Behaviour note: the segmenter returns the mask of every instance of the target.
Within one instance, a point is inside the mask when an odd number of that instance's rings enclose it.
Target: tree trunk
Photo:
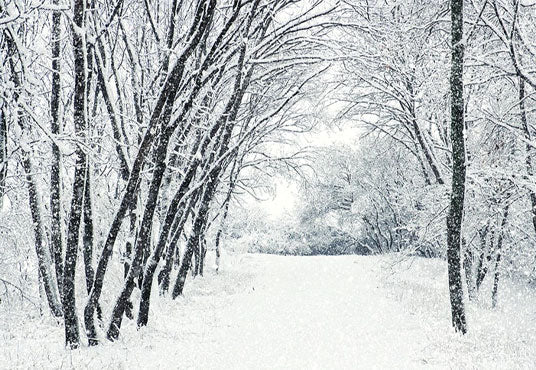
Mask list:
[[[463,62],[464,55],[463,32],[463,0],[451,0],[451,21],[452,59],[450,84],[451,94],[451,135],[453,167],[452,174],[452,188],[449,212],[447,219],[447,251],[449,284],[452,319],[453,326],[457,332],[466,333],[467,329],[463,296],[461,266],[460,255],[462,223],[464,203],[466,170],[465,165],[464,111]]]
[[[182,182],[171,203],[166,214],[166,216],[158,242],[157,246],[153,252],[149,261],[146,266],[143,281],[138,318],[138,327],[145,326],[148,321],[148,317],[153,278],[161,256],[170,232],[180,204],[183,203],[183,199],[194,177],[197,167],[195,163],[191,165],[189,170]],[[194,160],[194,162],[199,162],[198,160]]]
[[[7,148],[7,122],[4,107],[0,107],[0,210],[3,205],[3,199],[5,194],[5,190],[8,165]]]
[[[36,185],[32,175],[32,168],[29,153],[23,152],[23,165],[26,175],[26,179],[28,190],[30,209],[33,223],[37,257],[39,270],[39,275],[42,281],[46,297],[53,316],[57,317],[61,317],[63,313],[62,310],[60,300],[57,294],[53,278],[49,269],[52,265],[52,262],[49,249],[44,245],[43,234],[43,227]]]
[[[532,135],[529,127],[526,113],[525,102],[526,97],[525,90],[525,82],[523,78],[519,75],[519,105],[521,117],[522,128],[524,132],[524,136],[528,141],[532,141]],[[528,176],[532,177],[534,174],[532,163],[532,154],[533,150],[532,145],[526,144],[526,168]],[[531,203],[532,222],[535,232],[536,230],[536,194],[533,190],[529,189],[529,195]]]
[[[138,276],[142,267],[143,257],[144,252],[150,248],[152,226],[154,214],[156,208],[158,196],[166,166],[166,157],[168,144],[171,137],[161,132],[161,138],[157,150],[156,167],[153,173],[153,177],[149,191],[149,195],[147,201],[135,248],[135,253],[122,291],[114,307],[110,324],[107,333],[107,338],[112,341],[118,339],[122,318],[135,285],[135,280]],[[165,112],[171,114],[171,108],[167,108]]]
[[[86,173],[84,191],[84,200],[83,211],[84,221],[83,244],[83,250],[87,291],[89,295],[93,284],[94,277],[93,260],[94,227],[93,226],[93,215],[92,211],[90,166],[88,160],[86,168]]]
[[[218,171],[213,171],[210,176],[210,180],[205,189],[194,223],[191,235],[188,239],[186,248],[180,267],[179,271],[172,294],[173,300],[182,294],[187,274],[190,269],[193,254],[198,247],[200,235],[204,222],[206,222],[209,209],[209,205],[212,199],[216,189],[217,176],[219,175]]]
[[[169,288],[170,280],[170,276],[174,261],[178,266],[180,263],[180,254],[177,246],[179,239],[183,232],[184,226],[193,208],[198,200],[199,194],[199,190],[192,195],[187,207],[179,212],[175,219],[176,225],[172,226],[173,235],[166,253],[166,261],[158,277],[160,285],[160,291],[161,295],[166,294]]]
[[[500,264],[502,253],[503,240],[504,234],[504,230],[506,226],[509,212],[509,204],[505,206],[501,223],[501,226],[497,243],[497,247],[495,264],[494,269],[494,280],[492,292],[492,307],[495,308],[497,304],[498,287],[499,283],[500,273]]]
[[[62,230],[61,199],[61,174],[60,170],[61,156],[61,152],[55,142],[52,142],[52,159],[50,185],[51,232],[51,241],[54,260],[57,283],[60,296],[63,296],[63,253]],[[59,107],[61,90],[60,69],[60,49],[61,45],[60,38],[60,23],[61,12],[55,11],[52,16],[52,81],[50,107],[51,115],[51,133],[54,135],[59,135],[61,131],[59,117]],[[60,0],[54,0],[53,4],[58,5]]]
[[[63,280],[63,297],[66,344],[71,349],[78,348],[80,343],[78,321],[75,297],[75,277],[79,243],[79,234],[84,197],[84,190],[87,161],[86,154],[79,143],[76,149],[76,160],[70,213],[67,232],[67,239]],[[84,141],[86,126],[86,70],[85,35],[81,33],[85,31],[85,0],[75,0],[73,10],[73,46],[75,70],[74,75],[74,87],[73,108],[75,132],[79,140]]]

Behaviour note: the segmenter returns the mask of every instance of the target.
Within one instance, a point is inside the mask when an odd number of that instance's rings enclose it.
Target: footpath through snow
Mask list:
[[[70,352],[63,350],[63,329],[49,323],[28,321],[21,327],[4,323],[0,324],[0,338],[5,345],[0,351],[0,367],[15,368],[163,368],[243,368],[341,369],[346,368],[532,368],[536,363],[536,297],[531,290],[507,285],[500,299],[501,305],[498,310],[490,310],[484,302],[468,306],[470,334],[464,337],[452,334],[446,286],[446,265],[442,261],[419,259],[397,264],[394,256],[372,257],[347,256],[333,257],[289,257],[262,255],[229,256],[226,267],[218,276],[210,270],[206,277],[188,281],[185,296],[174,302],[154,297],[149,327],[136,332],[134,323],[126,321],[120,342]]]

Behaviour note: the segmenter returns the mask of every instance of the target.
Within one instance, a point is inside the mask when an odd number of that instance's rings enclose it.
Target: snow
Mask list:
[[[0,367],[19,368],[178,368],[338,368],[530,368],[536,357],[536,343],[534,339],[536,296],[533,289],[508,281],[504,283],[498,309],[492,310],[486,300],[489,295],[483,293],[480,301],[468,304],[469,335],[456,335],[450,327],[446,267],[443,261],[417,258],[401,262],[399,256],[381,256],[295,257],[264,255],[235,255],[229,252],[224,255],[225,263],[219,274],[209,269],[204,277],[188,280],[184,296],[175,301],[154,296],[149,326],[136,332],[135,323],[125,320],[120,341],[91,348],[85,347],[75,351],[63,350],[63,329],[49,320],[13,312],[9,320],[0,319]]]
[[[11,202],[7,194],[4,194],[0,196],[0,216],[2,216],[7,215],[11,210],[11,206],[12,208]]]

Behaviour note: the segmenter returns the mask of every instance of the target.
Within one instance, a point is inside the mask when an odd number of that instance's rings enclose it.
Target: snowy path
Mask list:
[[[416,354],[421,347],[415,340],[418,328],[413,317],[402,314],[403,310],[393,300],[388,300],[376,286],[377,279],[370,264],[375,261],[357,257],[285,257],[263,256],[262,273],[256,276],[248,293],[240,296],[222,312],[223,326],[217,335],[221,336],[208,365],[226,364],[232,367],[255,368],[349,368],[377,366],[382,368],[405,367],[414,367],[418,364]]]
[[[125,320],[119,341],[70,352],[63,349],[63,327],[48,320],[24,317],[22,313],[12,312],[5,316],[11,318],[0,322],[0,368],[159,369],[356,369],[472,368],[530,369],[536,367],[536,295],[533,289],[503,282],[499,309],[490,310],[486,288],[478,302],[468,304],[469,334],[463,337],[455,334],[451,328],[445,262],[438,260],[416,259],[401,263],[393,256],[288,257],[264,255],[229,255],[224,269],[219,275],[208,269],[205,277],[188,280],[184,296],[174,301],[153,295],[149,327],[137,332],[134,321]],[[106,306],[110,307],[114,299],[109,299]]]

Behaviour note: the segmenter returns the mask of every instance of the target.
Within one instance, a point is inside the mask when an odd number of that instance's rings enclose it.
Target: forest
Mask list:
[[[530,367],[536,357],[536,139],[536,0],[0,0],[0,342],[1,368],[191,367],[196,368],[414,367],[431,364],[441,367]],[[315,310],[329,311],[335,326],[323,326],[317,339],[305,333],[328,319]],[[276,345],[273,356],[261,349],[281,342],[311,342],[311,349]],[[168,361],[160,356],[176,345],[179,350]],[[265,200],[286,196],[269,211]],[[337,325],[347,331],[344,339],[335,335]],[[404,353],[408,362],[396,362],[394,356]],[[252,329],[256,322],[272,329]]]

